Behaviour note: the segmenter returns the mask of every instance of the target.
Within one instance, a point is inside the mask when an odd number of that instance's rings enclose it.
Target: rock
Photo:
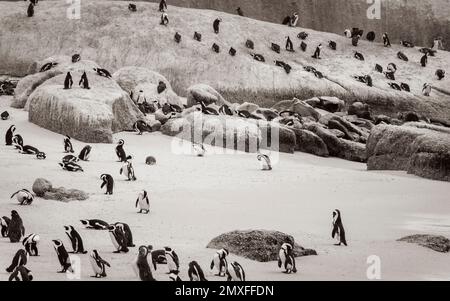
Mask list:
[[[41,178],[37,178],[39,179],[36,179],[32,187],[33,192],[39,197],[43,197],[44,196],[46,192],[52,191],[52,184],[48,180]]]
[[[429,235],[423,235],[417,234],[419,235],[414,235],[405,237],[397,240],[401,242],[414,243],[419,245],[433,250],[439,252],[444,253],[448,253],[450,250],[450,240],[445,237],[441,236]]]
[[[296,136],[296,146],[295,150],[303,152],[312,154],[323,157],[328,157],[329,153],[326,145],[321,138],[312,132],[307,130],[295,128],[294,132]]]
[[[188,87],[187,107],[191,107],[195,105],[199,102],[203,102],[207,106],[211,104],[215,104],[221,106],[225,104],[229,105],[221,95],[213,88],[205,84],[199,84]]]
[[[29,121],[49,130],[65,135],[87,143],[111,143],[113,133],[132,129],[133,124],[139,119],[143,118],[142,114],[123,90],[116,84],[114,80],[99,76],[93,73],[87,73],[91,88],[90,90],[77,87],[67,90],[63,90],[64,74],[59,75],[48,80],[36,89],[29,97]],[[76,79],[81,77],[81,73],[74,72],[72,76]]]
[[[429,125],[424,123],[408,123],[402,126],[384,125],[378,125],[372,130],[367,143],[368,170],[403,170],[408,172],[408,173],[435,180],[450,181],[450,137],[448,129],[443,127]]]
[[[136,86],[143,84],[152,84],[157,86],[160,81],[164,82],[168,90],[173,91],[169,81],[162,75],[156,72],[150,70],[146,68],[133,66],[124,67],[116,71],[112,76],[121,88],[128,93],[136,89]]]
[[[345,133],[337,129],[329,128],[330,132],[331,132],[338,138],[343,138],[347,135]]]
[[[244,102],[244,103],[238,106],[237,109],[239,111],[248,111],[249,113],[253,113],[259,109],[259,106],[255,104],[247,102]]]
[[[276,104],[272,107],[272,109],[277,111],[278,112],[288,111],[292,111],[299,114],[302,117],[312,117],[317,122],[320,118],[320,114],[311,106],[306,103],[295,98],[292,100],[287,100],[281,101]]]
[[[329,129],[335,129],[344,134],[343,138],[352,141],[354,141],[354,139],[352,135],[347,129],[346,127],[341,124],[338,120],[334,119],[333,119],[329,121],[328,124]]]
[[[315,97],[311,98],[303,101],[314,108],[319,108],[321,103],[321,101],[318,97]]]
[[[255,113],[263,116],[265,120],[270,121],[271,121],[278,117],[278,113],[273,110],[264,108],[258,108],[255,112]]]
[[[149,103],[158,102],[161,106],[167,103],[178,106],[183,108],[183,104],[180,98],[172,90],[168,88],[159,94],[157,90],[158,85],[151,83],[140,83],[132,90],[133,94],[133,100],[136,102],[139,96],[142,95]]]
[[[371,116],[370,109],[368,105],[361,102],[354,102],[349,106],[348,113],[350,115],[355,115],[360,118],[371,120]]]
[[[259,121],[255,121],[258,127],[261,132],[262,139],[259,145],[260,148],[279,152],[288,153],[294,153],[297,144],[296,141],[296,136],[293,130],[287,127],[277,123],[273,122]]]
[[[413,112],[402,112],[404,113],[399,113],[398,119],[403,120],[405,122],[416,122],[420,121],[420,117],[417,113]]]
[[[342,111],[345,106],[345,102],[342,100],[336,97],[321,96],[320,98],[319,96],[320,102],[319,108],[323,109],[329,112],[333,113],[337,112]]]
[[[374,121],[375,123],[375,125],[382,124],[380,123],[390,124],[392,123],[391,118],[385,115],[379,115],[377,116],[376,116]]]
[[[161,129],[162,134],[173,137],[178,135],[183,131],[183,127],[189,125],[189,123],[186,119],[182,118],[177,118],[179,119],[171,119],[162,125],[160,131]]]
[[[291,243],[294,247],[294,257],[313,255],[317,255],[316,251],[311,249],[305,249],[294,242],[294,238],[291,236],[281,232],[276,231],[258,230],[251,230],[247,231],[235,231],[223,234],[211,240],[207,246],[207,248],[216,249],[227,248],[232,254],[261,262],[278,261],[278,254],[282,244],[285,243]]]
[[[44,73],[57,70],[62,73],[71,72],[82,72],[86,71],[92,73],[94,68],[99,68],[98,64],[92,61],[88,60],[81,60],[75,63],[72,62],[72,58],[69,56],[61,55],[57,55],[53,56],[47,58],[43,60],[36,61],[31,64],[28,69],[28,74]],[[57,63],[57,65],[53,67],[49,70],[44,72],[40,72],[40,70],[46,63]],[[75,78],[74,81],[75,84]]]

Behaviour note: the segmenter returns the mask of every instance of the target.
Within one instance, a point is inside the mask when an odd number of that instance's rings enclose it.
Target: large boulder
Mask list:
[[[48,80],[36,89],[29,97],[29,121],[54,132],[70,136],[81,141],[89,143],[111,143],[113,133],[132,129],[133,124],[143,116],[131,100],[126,92],[121,89],[114,80],[103,77],[93,73],[88,73],[91,89],[87,90],[77,87],[67,90],[63,89],[64,73]],[[75,72],[71,75],[75,78],[81,78],[81,73]]]
[[[63,187],[53,188],[52,183],[48,180],[41,178],[37,178],[32,187],[33,192],[39,197],[49,200],[53,200],[65,202],[74,201],[83,201],[88,199],[89,195],[85,192],[80,190],[74,189],[67,189]]]
[[[306,249],[295,243],[293,237],[287,234],[278,231],[256,230],[250,230],[246,231],[234,231],[220,235],[211,240],[206,248],[217,249],[225,248],[230,252],[236,255],[261,262],[276,261],[278,258],[279,251],[283,243],[289,243],[294,246],[294,256],[296,257],[312,255],[317,255],[317,251],[310,249]]]
[[[296,136],[293,130],[285,126],[275,122],[270,122],[253,120],[249,120],[257,125],[261,133],[261,137],[260,148],[274,151],[278,152],[289,153],[294,153],[296,146]]]
[[[222,95],[213,88],[205,84],[197,84],[188,88],[187,107],[191,107],[195,105],[199,102],[203,102],[206,105],[214,104],[220,106],[224,104],[229,104],[222,96]]]
[[[50,63],[57,63],[57,65],[53,67],[49,70],[58,70],[62,72],[75,71],[84,72],[84,71],[88,72],[92,72],[94,68],[99,68],[98,64],[92,61],[88,60],[81,60],[77,62],[73,63],[71,56],[60,55],[56,55],[47,58],[43,60],[39,60],[35,61],[29,66],[28,70],[28,74],[44,73],[49,71],[40,72],[40,70],[45,64]]]
[[[322,96],[320,98],[319,96],[320,102],[318,108],[328,111],[333,113],[338,112],[343,110],[345,106],[345,101],[342,100],[336,97],[332,97]]]
[[[179,96],[175,94],[172,90],[168,88],[161,93],[158,93],[158,85],[151,83],[141,83],[137,85],[132,91],[133,99],[136,103],[138,97],[145,97],[148,103],[158,102],[161,106],[166,103],[179,106],[181,108],[184,106]]]
[[[160,81],[164,82],[168,90],[172,90],[172,88],[169,81],[162,75],[146,68],[133,66],[127,66],[129,67],[124,67],[116,71],[112,76],[113,78],[123,90],[129,93],[135,90],[136,86],[143,84],[152,84],[157,86]]]
[[[422,123],[408,123],[403,126],[383,125],[379,125],[372,130],[367,143],[368,170],[403,170],[416,175],[427,178],[437,180],[450,181],[450,134],[448,129],[442,127],[429,125]]]
[[[320,119],[320,114],[311,106],[305,102],[302,101],[298,99],[294,98],[295,99],[280,101],[271,108],[279,112],[288,111],[292,111],[299,114],[300,116],[305,117],[310,117],[317,121]]]
[[[369,105],[365,104],[361,102],[355,102],[351,104],[348,109],[348,114],[351,115],[356,115],[357,117],[367,119],[371,119],[371,115]]]
[[[450,240],[442,236],[430,235],[416,234],[418,235],[413,235],[402,238],[397,241],[417,244],[419,245],[433,250],[439,252],[444,253],[448,253],[450,250]]]
[[[259,107],[259,106],[253,103],[245,102],[243,103],[237,107],[237,110],[240,111],[248,111],[249,113],[253,113],[260,108]]]
[[[296,146],[295,150],[303,152],[312,154],[323,157],[328,157],[329,153],[326,145],[322,139],[318,136],[312,132],[304,129],[295,128],[293,129],[296,136]]]
[[[47,192],[52,191],[53,187],[51,182],[47,180],[42,178],[37,178],[39,179],[36,179],[32,187],[33,192],[39,197],[43,197]]]

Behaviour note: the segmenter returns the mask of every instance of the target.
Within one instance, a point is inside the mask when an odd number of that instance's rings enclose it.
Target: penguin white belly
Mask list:
[[[148,204],[147,203],[147,199],[140,199],[139,202],[139,208],[142,210],[148,210],[150,209],[150,205]]]
[[[219,256],[217,253],[215,256],[214,254],[213,263],[214,261],[214,266],[217,270],[220,274],[221,273],[220,260]]]
[[[102,274],[102,268],[101,268],[97,265],[97,261],[91,256],[90,257],[90,262],[93,270],[96,276],[97,275]]]
[[[240,281],[239,277],[236,272],[236,271],[232,265],[230,263],[228,266],[228,273],[230,274],[232,281]]]
[[[111,232],[109,233],[110,235],[110,237],[113,244],[117,251],[118,250],[119,250],[120,247],[119,244],[116,239],[115,235]]]
[[[261,160],[260,163],[261,170],[270,170],[270,167],[269,166],[265,160]]]
[[[167,261],[167,265],[170,273],[170,271],[177,271],[178,269],[175,262],[172,257],[173,256],[167,255],[166,254]]]
[[[282,250],[280,250],[279,253],[279,257],[281,261],[282,267],[283,269],[285,266],[287,258],[285,252]]]

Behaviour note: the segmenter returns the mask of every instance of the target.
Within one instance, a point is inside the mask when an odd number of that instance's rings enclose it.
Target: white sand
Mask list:
[[[230,255],[244,266],[248,280],[366,280],[367,256],[374,254],[381,257],[382,280],[450,280],[450,255],[438,253],[415,245],[397,242],[398,238],[411,234],[424,233],[448,235],[450,220],[449,183],[426,180],[398,172],[367,172],[365,165],[332,158],[325,159],[301,153],[293,155],[281,154],[280,161],[271,173],[258,170],[258,162],[253,154],[211,155],[201,159],[190,155],[176,155],[171,152],[171,138],[157,133],[138,136],[133,133],[121,133],[114,136],[115,140],[126,139],[125,150],[134,156],[134,163],[138,180],[130,184],[118,175],[121,164],[116,162],[114,145],[99,144],[94,146],[90,162],[81,162],[85,172],[76,174],[63,171],[57,164],[63,156],[63,136],[45,130],[28,122],[26,112],[8,108],[10,98],[0,97],[0,111],[7,109],[13,117],[10,121],[0,121],[1,138],[11,124],[15,124],[25,143],[35,146],[47,153],[47,160],[39,161],[33,156],[22,155],[4,144],[4,139],[0,144],[1,179],[0,184],[0,214],[9,216],[11,210],[17,210],[23,219],[27,232],[41,235],[40,257],[31,257],[28,267],[32,270],[36,280],[67,280],[65,275],[55,273],[60,267],[51,243],[52,239],[62,239],[69,250],[70,246],[62,225],[74,225],[82,236],[88,250],[97,249],[103,258],[111,263],[107,280],[137,280],[130,265],[137,252],[137,247],[127,254],[112,254],[113,247],[107,232],[86,230],[81,227],[80,218],[100,218],[112,223],[119,221],[128,223],[133,231],[136,246],[151,244],[157,248],[172,246],[181,258],[182,279],[187,280],[187,263],[196,259],[206,272],[208,280],[220,280],[209,272],[209,264],[214,251],[204,247],[213,237],[232,230],[259,229],[278,230],[291,234],[300,245],[318,250],[318,256],[297,258],[299,273],[285,276],[277,267],[276,262],[260,263]],[[83,202],[62,203],[37,198],[31,206],[21,207],[8,197],[19,188],[30,188],[37,177],[47,178],[56,186],[81,189],[90,193],[90,199]],[[350,247],[335,247],[331,238],[331,214],[334,208],[341,209]],[[12,244],[3,237],[0,241],[0,280],[6,280],[8,275],[4,270],[22,244]],[[150,193],[151,211],[149,215],[139,215],[133,206],[140,189],[145,189]],[[105,196],[100,188],[102,172],[115,176],[116,184],[114,196]],[[92,272],[87,255],[82,255],[82,280],[89,280]],[[166,267],[161,265],[155,276],[159,280],[168,280]],[[147,155],[156,156],[157,165],[150,167],[144,164]],[[74,140],[74,149],[79,152],[84,144]]]

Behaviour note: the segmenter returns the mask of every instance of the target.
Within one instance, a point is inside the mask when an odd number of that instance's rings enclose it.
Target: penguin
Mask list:
[[[208,107],[204,104],[205,103],[201,101],[197,102],[200,104],[202,109],[202,113],[206,115],[219,115],[219,111],[218,113],[214,108]]]
[[[182,38],[182,37],[177,31],[174,36],[174,39],[176,43],[180,43]]]
[[[436,53],[436,50],[435,50],[428,48],[422,48],[418,51],[425,54],[426,53],[430,56],[434,57]]]
[[[15,146],[16,149],[21,149],[23,146],[23,139],[21,135],[18,134],[14,135],[14,136],[12,140],[12,145]]]
[[[94,71],[100,76],[108,78],[112,78],[112,76],[108,70],[100,68],[93,68]]]
[[[223,115],[233,116],[234,115],[233,112],[228,105],[225,104],[223,105],[219,108],[219,113]]]
[[[78,159],[84,161],[88,161],[92,148],[90,145],[86,145],[81,151],[79,154]]]
[[[288,243],[284,243],[281,247],[279,253],[278,263],[278,267],[286,270],[282,273],[284,273],[288,274],[297,272],[295,260],[295,258],[293,254],[293,247],[292,245]]]
[[[4,238],[8,237],[8,230],[11,219],[5,216],[4,216],[0,218],[1,236]]]
[[[291,71],[292,67],[288,64],[284,62],[280,61],[275,61],[275,65],[283,68],[288,75]]]
[[[40,151],[36,153],[36,158],[39,160],[45,160],[46,158],[46,154],[44,152],[40,152]]]
[[[384,72],[385,75],[387,79],[392,80],[396,80],[395,75],[395,74],[396,73],[392,72],[388,71],[390,72]]]
[[[290,52],[294,52],[293,43],[289,36],[287,36],[286,39],[285,49]]]
[[[8,236],[10,240],[11,243],[18,243],[25,234],[25,227],[23,226],[23,222],[19,214],[15,210],[11,210],[11,219],[8,226]]]
[[[150,211],[150,205],[148,196],[147,191],[144,190],[140,192],[136,201],[135,207],[140,209],[138,213],[143,213],[148,214]]]
[[[114,180],[112,176],[108,174],[102,174],[100,177],[101,181],[102,179],[101,189],[106,186],[106,190],[105,194],[107,194],[112,195],[113,193],[114,184]]]
[[[9,273],[12,273],[17,267],[26,265],[28,261],[28,253],[23,249],[19,249],[14,256],[11,265],[5,270]]]
[[[24,266],[23,265],[16,267],[16,268],[12,273],[9,278],[8,281],[31,281],[33,280],[33,276],[30,270]]]
[[[401,83],[400,85],[401,89],[407,92],[411,92],[410,87],[409,85],[405,83]]]
[[[76,63],[80,61],[81,59],[81,55],[79,54],[76,54],[72,55],[72,63]]]
[[[83,73],[81,77],[79,82],[79,86],[84,89],[90,89],[89,83],[86,72],[83,72]]]
[[[361,37],[360,35],[356,35],[351,38],[352,40],[352,46],[357,47],[360,39]]]
[[[39,256],[39,254],[37,246],[40,240],[40,239],[39,235],[33,233],[25,237],[22,241],[23,246],[24,246],[26,251],[29,256]]]
[[[403,41],[403,39],[400,43],[401,45],[407,48],[414,48],[414,44],[413,43],[408,41]]]
[[[120,170],[120,175],[122,175],[122,174],[126,177],[127,181],[136,181],[137,179],[135,175],[134,169],[131,161],[126,161]]]
[[[369,42],[374,42],[376,38],[376,35],[374,31],[371,31],[367,33],[366,38]]]
[[[161,0],[159,4],[159,12],[165,12],[163,11],[167,10],[167,5],[166,0]]]
[[[364,61],[365,59],[362,53],[360,53],[356,51],[354,53],[354,58],[355,58],[361,61]]]
[[[334,41],[329,41],[329,45],[328,43],[329,48],[333,50],[337,50],[337,43]]]
[[[424,96],[429,97],[431,92],[432,86],[431,84],[425,83],[423,86],[422,93]]]
[[[151,128],[149,126],[146,122],[142,120],[139,120],[134,123],[133,127],[136,133],[137,131],[138,135],[143,135],[144,132],[151,132]]]
[[[159,81],[157,88],[157,93],[160,94],[164,92],[167,88],[167,86],[163,81]]]
[[[137,272],[138,276],[141,281],[156,281],[153,277],[151,269],[147,259],[147,257],[150,251],[148,247],[144,246],[140,246],[139,249],[138,255],[134,263],[133,262],[133,267]]]
[[[35,147],[28,145],[22,146],[24,145],[16,145],[16,146],[19,150],[19,152],[23,154],[34,155],[38,156],[41,152]]]
[[[310,66],[306,66],[305,65],[304,70],[308,72],[313,72],[317,71],[314,67]]]
[[[383,67],[381,65],[377,64],[375,66],[375,71],[377,71],[379,73],[383,73]]]
[[[218,275],[217,273],[216,276],[225,277],[227,271],[227,267],[228,267],[226,258],[229,254],[229,252],[227,249],[223,248],[223,249],[217,251],[212,260],[210,267],[211,271],[215,266],[218,271]]]
[[[400,86],[398,84],[394,83],[388,83],[388,84],[392,89],[400,91],[402,90]]]
[[[212,48],[211,48],[213,52],[218,53],[220,53],[220,46],[215,43],[213,43]]]
[[[122,252],[127,253],[129,250],[126,244],[126,242],[124,234],[122,230],[114,225],[109,225],[108,229],[111,240],[114,246],[115,250],[113,253],[120,253]]]
[[[370,75],[367,75],[363,76],[354,76],[354,78],[358,81],[367,85],[367,86],[372,87],[373,85],[372,77]]]
[[[193,152],[195,153],[197,157],[203,157],[205,155],[206,151],[205,147],[204,147],[203,143],[197,143],[193,142],[192,145]]]
[[[60,240],[52,240],[54,248],[56,252],[58,259],[59,262],[61,266],[62,270],[57,272],[58,273],[66,273],[68,270],[73,273],[73,270],[70,257],[64,246],[63,242]]]
[[[22,189],[12,194],[10,198],[13,198],[15,195],[17,200],[20,205],[31,205],[34,200],[34,196],[33,195],[29,190],[26,189]]]
[[[7,131],[5,137],[5,142],[7,146],[12,145],[12,139],[14,135],[14,131],[15,133],[16,127],[13,125],[11,125]]]
[[[305,32],[300,32],[297,36],[299,39],[304,40],[309,36],[309,34]]]
[[[265,60],[264,56],[263,56],[260,54],[250,54],[253,58],[255,60],[261,62],[265,62]]]
[[[70,72],[67,72],[64,82],[64,88],[65,90],[70,89],[71,89],[73,84],[73,80],[71,75]]]
[[[169,279],[172,281],[177,281],[175,282],[182,281],[182,280],[179,276],[179,271],[173,271],[169,273]]]
[[[132,234],[131,229],[128,224],[120,222],[118,222],[114,224],[114,225],[121,230],[124,236],[125,242],[127,247],[135,247],[134,243],[133,242],[133,238]]]
[[[244,14],[241,8],[242,7],[238,7],[236,10],[239,16],[244,16]]]
[[[324,76],[320,71],[315,70],[313,73],[316,78],[322,79]]]
[[[127,161],[127,157],[125,152],[123,148],[123,147],[125,143],[123,139],[120,139],[116,147],[116,154],[119,159],[118,163],[119,162],[125,162]]]
[[[260,161],[261,166],[261,170],[265,171],[269,171],[272,170],[271,161],[269,157],[269,156],[262,154],[258,154],[257,157],[258,161]]]
[[[195,32],[194,33],[194,40],[195,40],[199,42],[201,42],[202,38],[202,37],[201,33]]]
[[[62,160],[63,163],[75,163],[79,161],[79,158],[75,156],[71,155],[67,155],[63,157]]]
[[[245,272],[243,268],[238,262],[234,261],[229,263],[228,266],[226,274],[227,274],[227,281],[245,281]]]
[[[109,224],[106,222],[102,220],[96,219],[84,219],[86,220],[81,220],[79,221],[83,224],[82,225],[86,226],[87,229],[102,230],[108,230]]]
[[[248,111],[244,110],[238,110],[240,111],[236,111],[237,115],[242,118],[248,119],[251,118],[251,114]]]
[[[161,18],[160,25],[168,26],[167,25],[169,24],[169,18],[167,13],[165,12],[164,11],[161,15],[161,16],[160,20]]]
[[[343,243],[346,247],[348,245],[347,244],[345,236],[345,232],[340,211],[340,210],[337,209],[333,211],[333,215],[332,226],[333,224],[332,231],[332,238],[333,238],[337,239],[338,243],[335,245],[339,246]]]
[[[409,60],[407,56],[402,52],[398,52],[397,55],[398,58],[406,62],[410,61]]]
[[[313,58],[317,59],[321,59],[320,57],[322,46],[322,44],[319,44],[316,48],[316,49],[312,57]]]
[[[442,80],[445,76],[445,71],[442,69],[438,69],[435,74],[438,79],[438,80]]]
[[[40,72],[45,72],[49,70],[58,65],[58,63],[54,62],[50,62],[45,64],[41,67]]]
[[[8,120],[10,116],[8,112],[6,111],[5,111],[0,114],[0,118],[3,120]]]
[[[148,156],[146,159],[145,163],[147,164],[145,165],[156,165],[156,159],[152,156]]]
[[[235,56],[237,52],[235,48],[231,47],[230,47],[229,51],[229,55],[231,56]]]
[[[383,39],[384,48],[385,47],[391,47],[390,39],[387,33],[384,33],[382,37]]]
[[[66,163],[59,163],[59,164],[63,169],[64,170],[71,172],[84,172],[83,168],[79,165],[73,162],[70,162]]]
[[[97,250],[93,250],[90,254],[90,255],[89,259],[94,273],[93,278],[102,278],[107,277],[106,270],[106,266],[111,268],[111,265],[106,261],[101,258]]]
[[[179,258],[175,251],[171,248],[169,247],[165,247],[164,249],[167,262],[167,266],[169,271],[169,273],[179,272]]]
[[[246,48],[253,50],[254,48],[254,42],[252,40],[248,39],[247,39],[245,44]]]
[[[347,38],[351,38],[352,37],[352,33],[351,33],[350,29],[345,29],[344,32],[344,36]]]
[[[219,34],[220,30],[220,24],[222,21],[222,19],[220,18],[218,18],[214,20],[213,25],[213,29],[215,34]]]
[[[67,153],[74,153],[73,147],[71,142],[71,138],[70,136],[66,136],[63,141],[64,148],[64,152]]]
[[[70,226],[64,226],[65,232],[69,239],[70,239],[73,250],[71,253],[78,254],[86,254],[87,252],[84,248],[83,242],[81,237],[79,233],[76,231],[74,227],[69,225]]]
[[[190,281],[209,281],[205,278],[204,273],[197,261],[191,261],[188,266],[188,274]]]
[[[426,52],[421,58],[420,62],[422,67],[426,67],[428,62],[428,55]]]
[[[128,10],[132,12],[136,12],[137,10],[137,8],[135,4],[131,4],[131,2],[128,6]]]

